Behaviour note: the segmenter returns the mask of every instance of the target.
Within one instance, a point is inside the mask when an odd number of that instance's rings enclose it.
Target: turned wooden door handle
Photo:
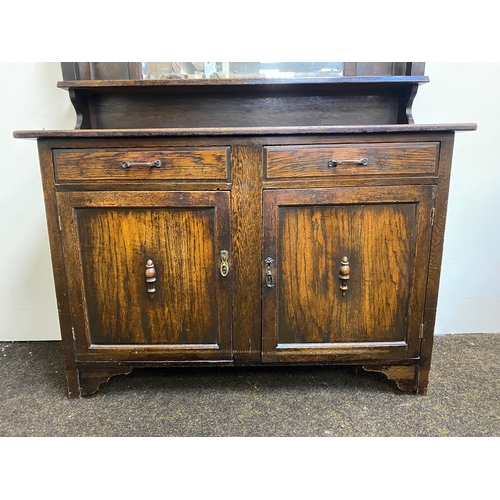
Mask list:
[[[350,278],[350,273],[351,271],[349,261],[347,257],[343,257],[340,268],[339,273],[339,277],[341,281],[340,289],[342,290],[342,296],[345,296],[346,292],[348,289],[347,283]]]
[[[147,292],[152,300],[156,291],[155,287],[156,277],[156,271],[153,262],[149,259],[146,264],[146,268],[145,275],[147,286]]]

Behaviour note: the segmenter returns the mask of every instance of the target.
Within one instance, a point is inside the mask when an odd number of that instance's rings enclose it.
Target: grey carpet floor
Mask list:
[[[189,368],[134,370],[131,375],[113,377],[95,396],[74,400],[67,399],[60,342],[0,342],[0,436],[218,436],[286,436],[290,437],[379,436],[409,437],[414,436],[496,437],[500,435],[500,334],[436,336],[428,396],[418,396],[400,391],[380,373],[370,373],[356,367]]]

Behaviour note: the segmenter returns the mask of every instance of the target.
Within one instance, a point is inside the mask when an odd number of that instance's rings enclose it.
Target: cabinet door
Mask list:
[[[231,353],[229,192],[73,192],[58,194],[58,198],[67,270],[71,293],[72,319],[79,360],[137,360],[144,361],[230,359]]]
[[[264,192],[264,238],[263,315],[263,361],[305,362],[312,361],[400,360],[418,356],[420,325],[422,321],[430,243],[431,215],[434,188],[430,186],[396,186],[303,190],[269,190]]]

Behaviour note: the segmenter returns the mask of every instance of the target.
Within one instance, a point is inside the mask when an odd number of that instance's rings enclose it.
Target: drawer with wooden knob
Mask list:
[[[197,180],[226,181],[229,177],[229,147],[199,147],[131,149],[127,148],[91,149],[54,149],[53,155],[56,177],[56,182],[101,181],[132,181],[155,180]]]
[[[420,175],[436,175],[439,149],[439,143],[429,142],[421,143],[377,143],[357,144],[268,146],[264,148],[265,168],[265,179],[275,179],[325,177],[348,175],[399,175],[403,174]]]

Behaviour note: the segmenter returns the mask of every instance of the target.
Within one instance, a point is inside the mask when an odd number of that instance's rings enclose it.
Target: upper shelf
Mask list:
[[[242,86],[258,86],[264,87],[283,86],[309,85],[320,86],[365,85],[396,86],[421,85],[429,82],[429,78],[425,76],[394,76],[368,76],[346,77],[307,77],[290,79],[284,78],[213,79],[187,79],[175,80],[171,79],[141,80],[66,80],[58,82],[57,87],[64,89],[93,89],[130,88],[150,88],[155,87],[159,88],[178,87],[210,87],[225,86],[229,87]]]
[[[176,128],[342,126],[408,124],[413,123],[411,107],[419,86],[430,81],[424,74],[424,64],[400,62],[388,63],[123,63],[77,63],[61,63],[64,80],[58,83],[58,87],[67,90],[77,113],[76,129],[125,129]],[[154,73],[149,73],[148,65],[163,65]]]

